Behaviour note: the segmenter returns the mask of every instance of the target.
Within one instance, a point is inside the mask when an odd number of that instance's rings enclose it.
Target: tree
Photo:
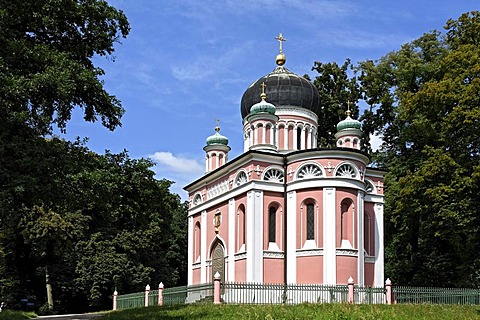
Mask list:
[[[318,122],[318,145],[321,147],[332,147],[336,146],[335,131],[336,133],[336,125],[342,120],[346,118],[345,113],[349,105],[354,117],[358,116],[358,107],[356,103],[360,97],[360,92],[356,77],[348,74],[348,70],[352,70],[353,66],[348,58],[340,67],[337,63],[327,63],[315,62],[312,68],[320,74],[312,81],[319,91],[322,108]]]
[[[0,0],[0,111],[2,123],[24,124],[36,129],[37,134],[43,135],[50,133],[54,124],[64,130],[74,107],[81,107],[84,111],[84,120],[93,122],[100,118],[103,125],[112,130],[120,125],[120,119],[124,111],[116,98],[105,91],[100,77],[105,72],[93,64],[92,59],[95,55],[108,56],[114,52],[114,44],[121,36],[126,37],[129,32],[129,25],[123,12],[116,9],[103,0]]]
[[[480,12],[464,13],[458,20],[449,20],[445,26],[446,34],[434,31],[402,46],[400,50],[389,53],[376,62],[366,61],[359,64],[359,79],[365,99],[370,108],[364,114],[364,123],[371,132],[377,131],[382,133],[384,138],[383,150],[377,154],[377,162],[389,170],[386,179],[386,239],[387,273],[399,283],[411,285],[469,286],[473,283],[479,286],[480,280],[477,270],[480,262],[476,255],[480,238],[478,206],[480,138],[479,120],[480,116],[480,49],[477,42],[480,37]]]

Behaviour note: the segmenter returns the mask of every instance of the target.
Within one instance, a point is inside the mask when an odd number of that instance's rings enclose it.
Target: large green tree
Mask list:
[[[386,179],[386,218],[387,274],[400,283],[408,285],[467,286],[480,284],[478,269],[480,261],[477,255],[480,241],[479,189],[480,122],[480,12],[464,13],[458,20],[449,20],[445,27],[446,33],[430,32],[375,61],[366,61],[359,64],[359,79],[368,107],[363,116],[364,124],[371,133],[376,132],[383,134],[384,143],[382,151],[377,154],[378,164],[389,169]]]
[[[129,33],[129,25],[123,12],[111,6],[105,0],[0,0],[0,112],[2,123],[19,123],[35,128],[38,134],[50,134],[53,124],[64,130],[74,107],[82,107],[85,121],[95,121],[99,119],[106,128],[113,129],[120,125],[120,119],[124,111],[116,98],[105,91],[100,76],[104,74],[103,70],[93,64],[92,59],[95,55],[110,56],[114,51],[114,43]]]

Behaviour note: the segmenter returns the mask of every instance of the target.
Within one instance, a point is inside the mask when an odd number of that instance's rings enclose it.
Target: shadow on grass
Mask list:
[[[103,320],[153,320],[160,319],[171,320],[188,319],[191,315],[188,309],[185,305],[174,305],[176,306],[151,307],[130,309],[110,312],[104,315],[99,319]],[[194,314],[195,319],[200,319],[207,318],[211,314],[206,310],[202,311],[197,309]]]

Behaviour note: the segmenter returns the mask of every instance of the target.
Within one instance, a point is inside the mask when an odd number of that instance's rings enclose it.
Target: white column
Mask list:
[[[305,137],[306,129],[304,126],[301,131],[301,150],[305,150],[306,148],[305,141]]]
[[[359,190],[357,194],[357,213],[358,217],[357,222],[358,220],[357,232],[358,238],[357,242],[358,248],[358,266],[357,271],[358,269],[357,279],[356,283],[360,286],[364,286],[364,279],[365,275],[364,268],[365,264],[364,253],[364,192]]]
[[[284,129],[284,150],[288,150],[288,139],[289,141],[288,132],[288,125],[286,122]]]
[[[262,135],[262,144],[266,144],[266,126],[265,123],[262,127],[263,134]]]
[[[306,133],[307,135],[307,147],[305,148],[310,149],[312,148],[312,136],[311,131],[312,133],[312,129],[313,128],[309,127]]]
[[[279,150],[281,149],[279,143],[279,135],[278,124],[276,124],[274,125],[275,131],[275,138],[274,143],[275,141],[274,145],[278,148],[276,149]]]
[[[236,219],[235,208],[235,199],[229,199],[228,214],[228,240],[227,238],[228,246],[228,278],[224,278],[228,281],[233,282],[235,281],[235,268],[234,270],[235,263],[234,258],[236,238],[235,231],[237,223],[235,217]]]
[[[253,145],[257,145],[258,143],[258,127],[256,126],[254,126],[253,139]]]
[[[316,135],[317,130],[315,129],[313,129],[312,132],[312,148],[316,148],[317,146],[318,140],[317,142]]]
[[[193,249],[194,241],[194,232],[193,217],[188,217],[188,257],[187,261],[188,265],[187,284],[192,286],[193,282],[193,270],[192,266],[193,262],[193,253],[194,247]]]
[[[206,173],[209,172],[209,156],[207,152],[205,159],[205,171]]]
[[[336,284],[337,279],[336,278],[336,188],[323,188],[323,217],[324,225],[323,223],[324,243],[323,270],[323,284],[331,285]]]
[[[275,125],[272,124],[270,128],[270,144],[275,146],[276,145],[275,134]]]
[[[249,141],[248,138],[248,134],[246,130],[244,133],[244,152],[247,152],[249,148],[248,141]]]
[[[206,216],[206,212],[204,209],[201,214],[201,246],[200,250],[201,254],[201,264],[200,279],[200,283],[204,283],[208,282],[207,279],[206,269],[207,249],[207,231]]]
[[[382,286],[384,279],[384,226],[383,207],[383,203],[375,203],[374,207],[375,215],[375,265],[374,267],[375,269],[374,286]]]
[[[246,253],[247,257],[246,262],[246,278],[247,282],[254,282],[263,283],[263,237],[264,233],[263,222],[264,217],[263,208],[263,192],[258,190],[252,190],[247,193],[247,206],[246,211],[247,227],[246,234],[247,238],[246,243]]]
[[[297,273],[296,266],[296,224],[297,223],[296,219],[297,215],[296,208],[296,191],[292,191],[287,193],[287,208],[286,212],[287,216],[287,245],[286,249],[287,267],[287,283],[296,283],[296,278]]]

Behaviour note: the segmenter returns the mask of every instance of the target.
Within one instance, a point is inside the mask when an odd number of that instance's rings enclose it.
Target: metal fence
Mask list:
[[[145,293],[143,292],[139,292],[137,293],[132,293],[128,294],[120,295],[117,296],[117,309],[119,310],[126,309],[143,307],[145,302],[144,301]]]
[[[419,287],[413,287],[395,286],[393,289],[393,301],[396,303],[411,303],[418,304],[422,303],[437,304],[457,304],[480,305],[480,289],[454,288]]]
[[[221,285],[220,296],[222,302],[230,304],[297,304],[306,302],[315,303],[347,303],[349,299],[348,285],[287,284],[275,284],[241,283],[228,282]],[[480,289],[451,288],[414,287],[392,286],[393,303],[411,303],[418,304],[422,303],[437,304],[459,304],[480,305]],[[159,294],[162,294],[163,305],[174,305],[190,303],[213,302],[214,287],[213,283],[197,285],[166,288],[161,291],[153,290],[148,292],[148,306],[159,305]],[[353,302],[364,304],[386,304],[386,289],[382,287],[363,287],[354,285]],[[133,293],[116,296],[117,310],[145,307],[145,292]]]
[[[348,287],[345,285],[334,285],[330,286],[326,285],[290,284],[267,284],[245,283],[226,283],[222,285],[222,293],[221,297],[224,303],[255,304],[279,304],[283,303],[290,304],[296,304],[305,302],[318,303],[347,302],[348,298]]]

